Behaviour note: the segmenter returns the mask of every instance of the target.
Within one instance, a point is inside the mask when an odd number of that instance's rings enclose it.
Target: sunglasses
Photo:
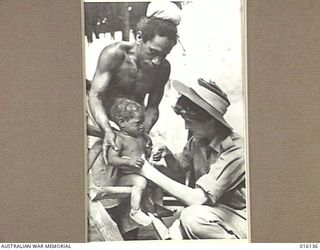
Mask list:
[[[172,105],[173,110],[177,115],[181,115],[184,118],[193,119],[197,119],[199,118],[197,113],[196,111],[188,110],[183,109],[181,106],[177,105],[173,106]]]
[[[182,108],[182,106],[178,105],[174,105],[176,106],[172,106],[172,107],[174,111],[177,115],[181,115],[183,119],[188,120],[193,120],[201,122],[205,122],[208,120],[212,119],[211,115],[210,117],[200,112],[193,110],[187,110]]]

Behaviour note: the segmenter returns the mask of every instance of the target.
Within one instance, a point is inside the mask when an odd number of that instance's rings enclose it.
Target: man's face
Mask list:
[[[135,112],[134,115],[134,117],[127,121],[125,120],[123,121],[122,130],[131,136],[136,137],[140,135],[144,132],[144,118],[145,120],[144,113],[142,112]]]
[[[140,39],[140,48],[138,58],[139,56],[140,65],[143,67],[155,68],[158,67],[165,58],[170,52],[174,45],[173,41],[169,40],[168,37],[163,37],[158,35],[154,35],[156,36],[151,40],[144,42],[143,42],[141,37]]]

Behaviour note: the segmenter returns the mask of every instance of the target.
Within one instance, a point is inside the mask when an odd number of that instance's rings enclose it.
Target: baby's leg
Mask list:
[[[130,205],[131,205],[130,217],[138,223],[144,226],[148,225],[151,223],[151,219],[145,214],[141,211],[140,207],[141,197],[142,199],[142,194],[147,184],[147,180],[143,177],[139,175],[131,174],[127,174],[129,175],[122,176],[118,181],[118,185],[131,186],[132,186],[131,197]]]
[[[145,178],[139,175],[133,174],[129,174],[121,177],[118,181],[118,185],[121,186],[132,186],[131,197],[131,201],[130,203],[132,208],[136,210],[140,209],[140,205],[142,194],[145,188],[146,188],[147,182]]]

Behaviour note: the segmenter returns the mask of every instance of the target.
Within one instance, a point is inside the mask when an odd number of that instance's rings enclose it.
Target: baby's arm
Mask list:
[[[122,167],[127,166],[131,167],[140,168],[143,166],[144,162],[140,157],[129,157],[125,156],[125,157],[120,156],[124,146],[124,143],[120,137],[117,137],[115,142],[118,147],[118,149],[120,150],[116,151],[111,147],[109,148],[108,155],[108,162],[112,165],[116,167]]]
[[[163,144],[158,144],[154,149],[153,151],[152,158],[153,161],[160,161],[163,157],[165,161],[168,168],[169,168],[175,172],[178,172],[179,170],[179,162],[170,150]]]

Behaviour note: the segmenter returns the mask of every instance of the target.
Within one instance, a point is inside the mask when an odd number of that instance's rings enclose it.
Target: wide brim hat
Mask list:
[[[172,85],[180,94],[186,97],[191,100],[191,101],[205,110],[214,118],[228,128],[233,129],[223,117],[227,110],[228,106],[230,106],[230,103],[228,99],[226,94],[213,82],[208,82],[200,78],[197,85],[190,87],[177,80],[173,80]]]

